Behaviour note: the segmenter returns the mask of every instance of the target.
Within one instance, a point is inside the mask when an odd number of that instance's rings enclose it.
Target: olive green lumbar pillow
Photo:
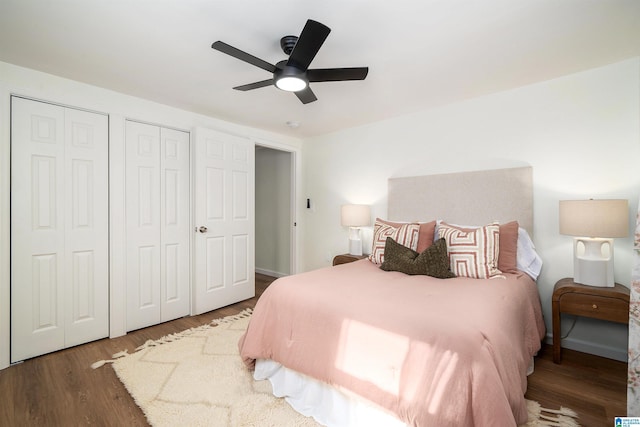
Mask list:
[[[380,267],[384,271],[397,271],[412,275],[426,275],[438,278],[449,278],[456,277],[450,270],[450,268],[445,239],[441,238],[423,252],[419,253],[398,243],[391,238],[387,236],[384,252],[384,260]]]

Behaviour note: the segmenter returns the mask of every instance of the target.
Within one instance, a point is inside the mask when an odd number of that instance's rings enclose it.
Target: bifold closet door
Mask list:
[[[108,197],[108,116],[14,97],[12,101],[11,172],[11,358],[14,362],[108,336]]]
[[[127,274],[127,330],[133,330],[181,317],[189,314],[190,275],[189,224],[189,133],[131,121],[126,121],[126,219],[127,241],[126,252]]]

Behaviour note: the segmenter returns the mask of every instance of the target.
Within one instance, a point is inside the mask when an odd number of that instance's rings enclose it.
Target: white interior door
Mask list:
[[[126,270],[127,330],[133,330],[159,323],[161,318],[160,275],[161,269],[160,166],[160,127],[130,121],[126,121],[125,156],[126,194],[125,198],[126,212]]]
[[[11,358],[13,362],[107,336],[108,332],[108,200],[108,117],[103,115],[80,111],[44,103],[12,97],[11,241]]]
[[[65,347],[73,346],[108,336],[109,297],[108,234],[109,230],[108,181],[108,121],[106,116],[72,109],[65,109],[65,159],[66,188],[65,197],[65,250],[66,305]]]
[[[127,286],[127,330],[134,330],[187,315],[190,311],[190,167],[189,133],[131,121],[126,121],[126,173]]]
[[[253,142],[247,139],[203,128],[198,128],[195,137],[195,222],[196,226],[195,247],[195,285],[193,313],[198,314],[253,297],[255,293],[255,258],[254,204],[255,178],[254,171],[255,151]]]

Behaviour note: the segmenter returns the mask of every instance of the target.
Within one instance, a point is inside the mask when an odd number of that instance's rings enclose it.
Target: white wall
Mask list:
[[[210,128],[250,138],[261,145],[299,153],[301,148],[300,140],[242,126],[85,84],[0,62],[0,370],[9,364],[10,293],[9,258],[10,142],[10,94],[16,94],[56,103],[109,114],[110,132],[110,273],[111,335],[116,336],[124,333],[124,260],[122,256],[124,252],[124,119],[133,119],[189,131],[199,126]]]
[[[372,204],[372,216],[385,217],[387,184],[388,177],[404,176],[531,165],[534,172],[534,240],[544,263],[543,272],[538,281],[548,332],[551,332],[551,294],[556,280],[572,276],[572,238],[558,234],[558,201],[562,199],[603,198],[629,198],[631,212],[636,210],[640,188],[640,175],[637,164],[640,157],[640,57],[623,62],[516,89],[339,132],[305,141],[304,162],[305,197],[312,198],[312,209],[304,209],[305,270],[328,265],[335,254],[347,252],[348,231],[340,226],[339,209],[343,203]],[[624,326],[580,318],[565,346],[626,361],[627,330]],[[630,283],[632,241],[630,237],[615,240],[615,280],[627,287]],[[369,228],[364,234],[364,247],[370,246],[372,232]],[[567,318],[562,327],[565,331],[570,323]]]
[[[404,176],[527,165],[534,167],[535,243],[546,265],[538,282],[549,332],[552,288],[556,280],[573,275],[571,237],[558,235],[557,203],[559,199],[598,197],[628,198],[633,210],[637,206],[640,189],[640,175],[634,163],[640,156],[640,57],[624,62],[509,91],[392,119],[304,141],[304,151],[299,140],[249,128],[0,62],[0,369],[8,365],[9,309],[9,138],[10,127],[9,94],[14,93],[63,104],[108,113],[110,117],[112,200],[123,193],[122,167],[125,117],[186,130],[202,126],[251,137],[263,145],[295,152],[302,161],[296,163],[295,178],[304,180],[304,187],[297,186],[299,216],[295,218],[305,233],[295,239],[300,249],[294,271],[311,269],[330,264],[332,257],[348,250],[348,231],[339,225],[339,207],[345,203],[371,203],[373,216],[386,216],[387,179],[392,176]],[[626,358],[626,328],[604,322],[591,322],[581,318],[565,345],[611,357]],[[616,281],[629,286],[632,238],[616,240]],[[116,201],[112,210],[112,256],[123,244],[123,206]],[[123,301],[123,290],[116,285],[111,288],[111,301]],[[116,283],[124,271],[111,268],[111,282]],[[370,244],[372,230],[364,230],[365,247]],[[311,198],[312,209],[305,209],[306,197]]]
[[[255,238],[256,248],[255,261],[256,271],[276,277],[280,277],[290,274],[290,255],[292,222],[291,217],[291,159],[292,153],[266,148],[257,148],[255,159],[255,195],[256,217],[255,224]]]

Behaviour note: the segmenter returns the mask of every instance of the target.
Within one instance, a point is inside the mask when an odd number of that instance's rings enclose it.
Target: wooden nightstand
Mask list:
[[[353,262],[358,260],[363,259],[368,257],[368,255],[356,255],[346,254],[342,254],[340,255],[336,255],[333,260],[333,266]]]
[[[558,281],[555,285],[552,300],[553,344],[553,359],[556,364],[561,362],[561,314],[569,314],[628,324],[629,320],[629,310],[630,290],[626,287],[616,283],[614,287],[596,287],[583,285],[575,283],[572,278],[565,278]]]

